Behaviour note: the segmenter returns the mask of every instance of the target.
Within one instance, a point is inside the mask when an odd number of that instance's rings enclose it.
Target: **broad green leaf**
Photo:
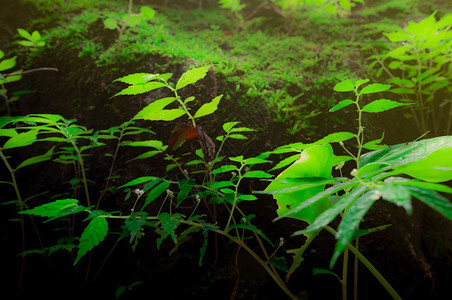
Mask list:
[[[389,146],[380,144],[384,138],[384,133],[383,133],[381,138],[376,140],[370,141],[364,144],[363,147],[365,149],[371,150],[375,150],[382,149],[387,147]]]
[[[147,83],[154,80],[158,80],[161,79],[166,81],[172,77],[172,73],[157,74],[145,73],[135,73],[117,79],[113,81],[118,81],[126,83],[133,85],[139,85]]]
[[[300,154],[297,154],[290,156],[282,160],[271,169],[269,170],[271,171],[279,169],[285,167],[290,164],[297,160],[300,156]]]
[[[177,99],[174,97],[166,97],[168,98],[164,98],[156,100],[151,103],[145,107],[139,112],[135,115],[133,119],[146,119],[162,110],[168,105],[175,101]]]
[[[427,156],[411,163],[396,167],[394,169],[396,172],[406,174],[411,176],[425,181],[434,182],[444,182],[452,179],[452,147],[447,148],[438,149]]]
[[[361,186],[354,189],[341,197],[339,201],[334,204],[333,206],[322,213],[316,218],[314,222],[305,229],[294,233],[293,235],[299,235],[317,231],[325,227],[331,222],[342,212],[346,209],[364,193],[368,190],[368,187]]]
[[[196,112],[194,116],[194,118],[198,118],[211,114],[217,110],[218,106],[219,103],[223,95],[218,95],[220,96],[215,97],[211,102],[203,104]]]
[[[334,90],[338,92],[344,92],[353,91],[354,89],[354,85],[352,81],[350,80],[345,80],[335,85]]]
[[[255,171],[249,171],[244,174],[243,173],[243,177],[248,178],[270,178],[274,176],[266,172],[257,170]]]
[[[196,82],[201,79],[205,77],[208,71],[211,66],[209,65],[207,66],[192,69],[185,72],[179,79],[176,85],[177,90],[182,88],[188,85]]]
[[[216,190],[227,187],[234,185],[233,182],[229,181],[221,181],[217,182],[214,182],[208,185],[213,189],[217,189]]]
[[[63,200],[58,200],[38,206],[32,209],[25,210],[21,212],[18,213],[22,214],[26,214],[35,215],[43,217],[53,217],[61,213],[59,212],[68,208],[77,206],[78,200],[76,199],[61,199]]]
[[[45,154],[32,157],[27,159],[21,163],[16,167],[16,171],[17,170],[24,167],[46,161],[51,159],[53,155],[53,151],[55,147],[55,146],[45,153]]]
[[[124,89],[117,93],[112,97],[115,97],[121,95],[136,95],[141,94],[166,86],[166,84],[161,82],[157,82],[153,81],[154,82],[148,82],[144,84],[140,84],[132,85]]]
[[[1,60],[4,56],[4,52],[0,50],[0,58]]]
[[[132,186],[140,184],[151,181],[159,177],[151,176],[144,176],[132,180],[128,182],[127,183],[120,186],[117,188],[120,189],[126,187]]]
[[[28,41],[18,41],[18,45],[19,44],[26,47],[30,47],[34,46],[34,43],[30,41],[26,40]]]
[[[239,155],[241,156],[231,157],[229,157],[229,160],[240,163],[243,161],[243,155]]]
[[[370,84],[361,89],[359,92],[360,95],[374,93],[382,92],[387,90],[391,88],[391,85],[375,83],[374,84]]]
[[[328,111],[330,112],[334,112],[343,108],[349,105],[354,103],[354,101],[350,99],[345,99],[347,100],[343,100],[338,103],[333,107]]]
[[[347,245],[352,239],[357,228],[363,217],[374,203],[375,201],[374,195],[375,191],[372,190],[365,193],[358,198],[348,209],[343,216],[341,222],[338,227],[336,235],[336,239],[338,239],[332,258],[330,262],[330,269],[332,269],[335,263]]]
[[[30,145],[34,143],[37,139],[38,130],[28,130],[30,131],[23,132],[16,135],[12,137],[4,144],[3,149],[8,149],[22,147]]]
[[[230,130],[230,132],[251,132],[256,131],[258,130],[246,127],[235,127]]]
[[[411,105],[408,103],[403,103],[395,101],[384,99],[379,99],[381,100],[376,100],[368,104],[363,107],[363,112],[376,113],[388,110],[394,108],[407,105]]]
[[[243,140],[248,139],[247,137],[241,134],[230,134],[228,137],[228,138],[237,139]]]
[[[0,61],[0,72],[6,70],[13,68],[16,64],[16,57],[14,57]]]
[[[239,194],[237,198],[239,200],[248,201],[252,201],[257,200],[257,197],[253,195],[249,194]]]
[[[142,6],[140,9],[141,14],[146,18],[144,19],[152,19],[155,15],[155,10],[148,6]]]
[[[98,216],[93,218],[83,232],[80,239],[80,243],[78,246],[79,250],[78,250],[76,259],[73,264],[76,265],[80,258],[84,256],[87,252],[91,250],[101,242],[105,239],[108,231],[108,223],[105,217]]]
[[[18,135],[18,134],[16,130],[12,128],[2,128],[4,129],[0,129],[0,136],[8,137],[12,137]]]
[[[245,159],[243,163],[246,165],[252,165],[266,163],[271,163],[271,161],[256,157],[253,157]]]
[[[432,208],[450,220],[452,220],[452,203],[446,198],[434,191],[420,187],[416,187],[410,186],[408,188],[411,195]]]
[[[145,202],[140,211],[144,211],[143,210],[147,205],[153,201],[167,190],[170,185],[170,183],[165,181],[159,184],[152,189],[147,196]]]
[[[285,170],[278,175],[277,178],[264,190],[270,192],[275,191],[290,187],[290,185],[281,181],[287,178],[296,178],[317,177],[330,178],[331,174],[333,155],[332,147],[328,144],[312,146],[301,153],[300,158]],[[311,205],[298,209],[299,206],[308,201],[314,196],[319,193],[325,188],[322,185],[287,193],[274,194],[273,196],[276,200],[279,208],[277,212],[280,217],[290,217],[300,219],[312,223],[318,215],[331,206],[331,202],[326,198],[323,197]]]
[[[238,171],[238,168],[234,165],[224,165],[212,171],[211,174],[215,174],[228,172],[233,171]]]
[[[141,141],[129,142],[125,142],[121,145],[125,146],[142,147],[150,147],[162,150],[163,146],[163,144],[161,141],[157,140],[148,140],[146,141]]]
[[[34,42],[39,42],[37,41],[41,40],[42,37],[40,33],[38,32],[40,31],[34,31],[31,36],[31,37]]]
[[[411,49],[411,46],[401,46],[395,49],[394,49],[386,54],[385,58],[390,57],[394,58],[395,59],[401,59],[402,61],[402,56],[409,50]]]

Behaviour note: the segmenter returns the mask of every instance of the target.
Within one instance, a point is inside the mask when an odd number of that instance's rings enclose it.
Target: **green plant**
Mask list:
[[[452,138],[447,136],[401,144],[389,147],[380,144],[383,138],[365,142],[362,121],[362,113],[377,113],[408,104],[384,99],[374,100],[367,104],[363,104],[363,96],[389,90],[391,86],[377,83],[364,86],[369,80],[359,80],[354,82],[347,80],[337,84],[333,89],[338,92],[353,92],[355,100],[349,99],[340,101],[329,111],[333,112],[350,105],[356,106],[358,117],[357,133],[339,132],[331,134],[312,144],[299,143],[285,146],[267,154],[277,153],[300,152],[285,159],[273,168],[280,168],[292,164],[277,176],[265,191],[274,195],[279,207],[277,220],[287,217],[300,219],[310,224],[307,228],[297,232],[293,235],[305,234],[309,240],[300,248],[289,251],[295,254],[293,264],[289,271],[288,276],[301,264],[303,253],[318,233],[324,228],[338,239],[330,264],[331,270],[340,256],[344,252],[343,271],[341,279],[343,299],[347,299],[347,271],[349,250],[355,254],[355,300],[357,293],[357,268],[358,260],[364,264],[396,300],[401,298],[383,277],[358,250],[359,236],[382,228],[358,230],[363,217],[377,200],[382,199],[403,207],[409,215],[412,211],[411,198],[417,198],[452,221],[452,205],[441,193],[452,193],[451,187],[437,183],[452,180],[452,162],[449,158],[452,153]],[[341,170],[346,161],[353,161],[355,165],[350,177],[344,177]],[[347,156],[335,156],[330,143],[338,143],[346,152]],[[343,143],[348,140],[355,140],[356,154],[352,153]],[[340,214],[341,221],[336,231],[329,225]],[[340,170],[340,177],[332,177],[332,169]],[[355,239],[355,246],[350,244]],[[365,149],[373,151],[364,153]],[[414,178],[402,177],[407,175]]]
[[[56,245],[39,250],[23,251],[22,255],[29,253],[52,253],[58,250],[76,250],[74,265],[107,237],[109,232],[109,222],[116,220],[123,222],[123,232],[114,245],[127,238],[133,249],[138,245],[143,230],[152,229],[160,236],[157,240],[157,249],[167,237],[175,243],[174,252],[190,235],[201,233],[204,239],[200,252],[199,264],[202,264],[208,242],[209,232],[221,235],[238,245],[238,251],[243,248],[260,264],[286,294],[292,298],[296,298],[288,289],[276,270],[272,256],[268,254],[264,240],[273,248],[272,243],[262,231],[252,223],[253,215],[244,213],[240,208],[240,203],[257,200],[254,195],[242,191],[241,183],[251,178],[272,178],[271,174],[254,168],[255,166],[271,162],[257,157],[246,158],[242,156],[230,157],[226,164],[216,167],[225,158],[219,154],[225,142],[230,139],[245,139],[244,133],[254,130],[239,126],[239,122],[226,122],[223,126],[224,133],[216,138],[221,142],[218,150],[199,124],[199,119],[216,111],[221,95],[201,105],[192,114],[190,106],[195,102],[194,97],[182,98],[179,91],[205,77],[210,66],[190,69],[183,74],[175,84],[169,83],[172,73],[160,74],[138,73],[122,77],[116,80],[130,85],[114,95],[137,95],[159,88],[167,88],[174,96],[155,100],[136,114],[130,122],[105,130],[94,132],[56,115],[32,115],[4,120],[4,125],[15,125],[16,129],[2,128],[0,134],[7,136],[20,135],[7,141],[2,149],[9,150],[15,139],[20,142],[15,147],[30,145],[37,141],[69,144],[32,159],[25,162],[42,162],[56,156],[55,161],[74,165],[75,177],[74,187],[80,182],[85,193],[84,197],[77,196],[76,191],[66,198],[58,198],[26,210],[27,203],[23,201],[14,177],[15,169],[11,168],[12,184],[17,192],[20,206],[19,212],[21,216],[27,215],[45,217],[50,221],[65,219],[76,214],[86,214],[85,225],[80,238],[60,239]],[[125,183],[115,189],[128,191],[126,200],[134,199],[129,213],[101,211],[100,201],[107,191],[120,146],[137,147],[150,147],[152,151],[147,151],[131,160],[148,158],[157,155],[169,161],[165,173],[158,176],[141,176]],[[117,141],[110,170],[104,190],[96,203],[92,202],[85,162],[87,150],[104,145],[99,139]],[[132,125],[137,120],[172,121],[184,115],[191,123],[180,123],[173,131],[167,146],[157,140],[124,141],[129,134],[153,133]],[[201,148],[196,151],[196,158],[185,161],[173,154],[184,142],[194,138],[198,139]],[[191,198],[196,204],[189,216],[178,213],[179,204]],[[216,205],[223,205],[230,211],[224,224],[218,222],[215,209]],[[263,258],[245,242],[251,233],[263,254]],[[168,176],[173,169],[181,171],[182,179],[175,180]],[[205,206],[212,222],[206,221],[207,215],[197,213],[202,202]],[[155,204],[156,199],[163,199],[157,210]],[[3,162],[8,166],[7,156],[2,154]],[[108,255],[94,277],[100,273]],[[85,277],[89,278],[90,262]],[[167,108],[176,104],[178,108]],[[85,198],[81,205],[79,198]]]
[[[400,96],[402,102],[416,104],[409,107],[411,112],[404,115],[408,118],[413,118],[420,132],[424,133],[430,129],[436,134],[440,133],[449,134],[452,127],[452,102],[451,89],[452,71],[450,61],[452,54],[452,33],[450,29],[452,25],[452,14],[447,14],[437,21],[434,13],[420,22],[409,22],[406,28],[385,34],[392,44],[389,52],[372,56],[373,62],[369,65],[369,69],[376,68],[375,77],[380,77],[383,72],[388,76],[387,82],[398,87],[390,90]]]
[[[125,32],[128,27],[134,27],[138,26],[141,22],[149,20],[153,18],[155,14],[155,10],[148,6],[140,6],[140,14],[133,14],[132,10],[133,4],[133,0],[129,0],[128,5],[128,9],[127,13],[111,13],[106,16],[109,16],[105,19],[103,21],[105,28],[112,30],[117,30],[119,35],[118,40],[117,49],[121,49],[122,45],[122,41],[121,39]]]
[[[33,33],[29,33],[29,32],[23,29],[19,28],[17,30],[19,34],[24,40],[18,41],[19,44],[23,46],[31,48],[30,49],[30,51],[37,51],[39,47],[43,47],[45,46],[45,42],[41,35],[38,31],[33,31]]]
[[[241,4],[241,0],[219,0],[220,7],[229,10],[237,20],[239,22],[236,28],[239,29],[243,26],[244,22],[244,18],[241,14],[242,9],[247,5]]]

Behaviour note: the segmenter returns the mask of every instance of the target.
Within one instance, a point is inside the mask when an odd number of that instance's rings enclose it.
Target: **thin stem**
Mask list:
[[[343,264],[342,275],[342,279],[340,280],[342,288],[342,300],[347,300],[347,281],[348,265],[349,251],[347,247],[344,251]]]
[[[392,287],[375,267],[366,259],[364,255],[361,254],[359,250],[349,243],[348,243],[347,247],[363,264],[374,276],[380,283],[388,292],[392,297],[392,298],[396,300],[400,300],[402,299]],[[333,235],[335,236],[337,232],[332,228],[329,226],[325,226],[324,228]]]
[[[11,73],[7,74],[3,74],[4,77],[15,76],[19,75],[23,75],[35,72],[42,71],[53,71],[57,72],[58,70],[57,68],[45,67],[41,68],[38,68],[24,71],[20,72]]]
[[[82,178],[84,186],[85,194],[88,206],[91,206],[90,198],[87,180],[85,169],[81,152],[80,151],[74,141],[71,142],[74,147],[77,154],[79,158],[79,163],[82,175]]]
[[[357,300],[358,298],[358,274],[359,260],[357,256],[355,254],[354,259],[354,300]],[[359,237],[357,237],[355,241],[355,247],[358,251],[359,247]]]
[[[227,224],[225,228],[225,231],[227,231],[232,219],[237,203],[238,199],[238,188],[242,179],[241,173],[241,169],[242,169],[244,165],[242,165],[240,169],[239,167],[238,174],[238,180],[236,184],[235,183],[234,198],[233,203],[230,214],[228,219]]]

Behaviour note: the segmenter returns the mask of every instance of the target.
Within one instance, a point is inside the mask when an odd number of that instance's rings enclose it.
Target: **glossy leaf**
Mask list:
[[[185,72],[179,79],[176,85],[176,89],[180,89],[188,85],[196,82],[201,79],[205,77],[210,67],[210,66],[211,65],[192,69]]]
[[[327,178],[331,177],[333,154],[332,148],[329,144],[312,146],[302,152],[299,159],[277,176],[276,180],[271,183],[264,191],[271,192],[290,187],[290,184],[281,182],[285,178],[294,178],[319,177]],[[279,207],[277,212],[280,217],[290,217],[303,220],[309,223],[313,222],[318,215],[331,206],[331,202],[326,198],[322,197],[317,201],[302,208],[298,209],[303,203],[307,203],[312,197],[318,194],[324,189],[324,185],[317,186],[298,190],[287,193],[274,194],[273,196],[276,200]]]

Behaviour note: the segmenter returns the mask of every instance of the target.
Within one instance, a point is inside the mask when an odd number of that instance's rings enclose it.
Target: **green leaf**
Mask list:
[[[8,149],[22,147],[30,145],[34,143],[37,139],[38,130],[28,130],[30,131],[23,132],[16,135],[12,137],[4,144],[3,149]]]
[[[14,57],[0,61],[0,72],[6,70],[13,68],[16,64],[16,57]]]
[[[147,221],[146,222],[147,213],[143,212],[144,213],[136,214],[132,214],[129,218],[125,220],[125,225],[126,229],[130,232],[130,236],[129,243],[131,244],[135,238],[137,234],[141,229],[142,227]]]
[[[157,140],[148,140],[146,141],[141,141],[129,142],[125,142],[121,145],[125,146],[142,147],[150,147],[161,150],[163,149],[163,144],[161,141]]]
[[[403,32],[394,32],[392,33],[382,33],[392,42],[399,42],[401,41],[410,40],[410,37],[407,33]]]
[[[357,188],[356,188],[341,197],[339,201],[335,203],[332,207],[322,213],[316,218],[314,222],[305,229],[294,233],[293,236],[314,232],[323,228],[331,222],[342,212],[346,209],[360,197],[364,192],[368,190],[368,187],[362,186]]]
[[[148,6],[142,6],[140,9],[141,14],[146,18],[144,19],[152,19],[155,15],[155,10]]]
[[[257,200],[257,197],[253,195],[249,194],[239,194],[237,198],[239,200],[248,201],[252,201]]]
[[[34,42],[39,42],[37,41],[41,40],[42,37],[40,33],[38,32],[40,31],[34,31],[31,36],[31,37]]]
[[[28,40],[32,40],[32,37],[29,32],[21,28],[18,28],[17,30],[19,34],[19,35]]]
[[[196,82],[201,79],[205,77],[208,71],[211,66],[209,65],[207,66],[192,69],[185,72],[179,79],[176,85],[176,89],[178,90],[188,85]]]
[[[171,121],[176,119],[184,115],[185,111],[182,109],[169,109],[167,110],[162,110],[157,112],[153,114],[149,114],[142,117],[141,119],[155,121]]]
[[[385,145],[380,145],[380,144],[384,137],[384,133],[383,133],[381,138],[376,140],[370,141],[364,144],[363,147],[365,149],[372,150],[376,150],[386,148],[389,146]]]
[[[331,176],[333,153],[331,145],[326,144],[324,145],[318,145],[308,148],[302,152],[299,159],[277,176],[276,180],[271,183],[265,190],[270,192],[280,190],[291,186],[281,180],[288,178],[298,178],[315,177],[330,178]],[[311,205],[307,205],[303,208],[297,209],[302,205],[310,200],[314,195],[318,195],[324,189],[324,185],[302,189],[286,193],[274,194],[273,196],[277,201],[279,208],[277,212],[280,217],[290,217],[300,219],[310,223],[314,221],[317,216],[325,210],[330,207],[331,203],[327,198],[322,197],[317,201]]]
[[[161,82],[157,82],[153,81],[154,82],[148,82],[144,84],[140,84],[132,85],[124,89],[117,93],[112,97],[115,97],[121,95],[136,95],[141,94],[166,86],[166,84]]]
[[[67,209],[68,208],[77,206],[78,200],[76,199],[61,199],[63,200],[58,200],[38,206],[32,209],[25,210],[21,212],[18,213],[22,214],[26,214],[35,215],[43,217],[53,217],[57,215],[63,210]]]
[[[238,171],[238,168],[234,165],[224,165],[212,171],[211,174],[215,174],[228,172],[233,171]]]
[[[151,176],[144,176],[132,180],[127,183],[120,186],[117,188],[120,189],[126,187],[132,186],[140,184],[151,181],[159,177]]]
[[[211,187],[211,188],[216,190],[226,187],[234,185],[231,181],[220,181],[218,182],[214,182],[210,184],[209,183],[209,187]]]
[[[313,275],[331,275],[335,277],[340,280],[341,280],[337,274],[327,269],[319,268],[313,268]]]
[[[434,191],[420,187],[416,187],[410,186],[408,188],[411,195],[432,208],[450,220],[452,220],[452,203],[446,198]]]
[[[174,97],[166,97],[168,98],[164,98],[156,100],[151,103],[145,107],[139,112],[135,115],[133,119],[147,119],[152,118],[153,115],[157,114],[161,111],[168,105],[175,101],[177,99]]]
[[[271,161],[256,157],[252,157],[244,160],[243,163],[246,165],[252,165],[266,163],[271,163]]]
[[[197,111],[194,116],[194,118],[198,118],[211,114],[217,110],[218,106],[219,103],[223,95],[218,95],[220,96],[215,97],[211,102],[203,104]]]
[[[248,139],[247,137],[241,134],[231,134],[227,137],[229,138],[243,140]]]
[[[334,112],[343,108],[349,105],[354,103],[354,101],[350,99],[345,99],[347,100],[343,100],[338,103],[333,107],[328,111],[330,112]]]
[[[355,134],[350,132],[335,132],[337,133],[333,133],[329,134],[323,138],[315,142],[314,144],[321,144],[332,143],[349,140],[350,139],[355,137]]]
[[[145,202],[140,211],[140,212],[149,204],[166,191],[170,185],[170,183],[165,181],[159,184],[152,189],[147,196]]]
[[[415,186],[440,192],[447,193],[452,193],[452,188],[448,186],[440,184],[435,183],[427,182],[399,177],[390,177],[386,179],[385,178],[385,182],[388,182],[392,184],[398,184],[410,186]]]
[[[388,110],[394,108],[407,105],[412,105],[408,103],[403,103],[395,101],[384,99],[379,99],[381,100],[376,100],[364,106],[362,110],[363,112],[376,113]]]
[[[374,93],[382,92],[387,90],[391,88],[391,85],[375,83],[374,84],[370,84],[361,89],[359,92],[360,95]]]
[[[336,239],[338,239],[332,258],[330,262],[330,269],[332,269],[336,261],[347,245],[352,239],[354,235],[356,229],[361,221],[363,217],[374,203],[375,202],[374,195],[375,191],[370,190],[358,198],[348,209],[345,213],[339,226],[336,235]]]
[[[269,170],[271,171],[279,169],[285,167],[290,164],[297,160],[300,156],[300,154],[297,154],[290,156],[282,160],[271,169]]]
[[[408,188],[402,185],[398,185],[387,183],[382,186],[375,189],[380,193],[382,198],[387,201],[396,204],[396,205],[404,208],[408,214],[412,214],[411,196]]]
[[[113,81],[118,81],[126,83],[133,85],[142,85],[154,80],[162,80],[166,81],[170,79],[172,77],[172,73],[157,74],[145,73],[133,73],[135,74],[130,74],[126,76],[119,78]]]
[[[158,215],[158,219],[160,220],[162,225],[162,229],[169,235],[170,235],[172,239],[175,244],[177,243],[177,237],[175,233],[175,229],[176,229],[183,219],[182,220],[183,215],[181,214],[169,214],[164,212]]]
[[[241,122],[228,122],[224,123],[222,127],[223,127],[223,130],[227,133],[229,133],[234,126],[240,123]]]
[[[178,186],[180,191],[177,196],[177,200],[179,204],[183,199],[185,199],[196,183],[194,180],[190,179],[183,179],[178,182]]]
[[[447,148],[439,149],[431,153],[425,157],[407,164],[399,166],[394,168],[394,171],[412,176],[413,177],[426,181],[433,182],[444,182],[452,179],[452,147]]]
[[[345,80],[335,85],[334,90],[338,92],[344,92],[353,91],[354,89],[354,85],[352,81],[350,80]]]
[[[32,157],[27,159],[17,166],[16,169],[17,170],[24,167],[46,161],[51,159],[53,155],[53,151],[55,147],[55,146],[45,153],[45,154]]]
[[[244,178],[270,178],[274,176],[264,171],[257,170],[255,171],[249,171],[244,174],[243,175]]]
[[[105,217],[98,216],[93,218],[83,232],[80,239],[80,243],[78,246],[79,250],[78,250],[76,259],[73,264],[76,265],[80,258],[84,256],[87,252],[91,250],[96,246],[102,241],[104,240],[107,234],[108,230],[108,223]]]

